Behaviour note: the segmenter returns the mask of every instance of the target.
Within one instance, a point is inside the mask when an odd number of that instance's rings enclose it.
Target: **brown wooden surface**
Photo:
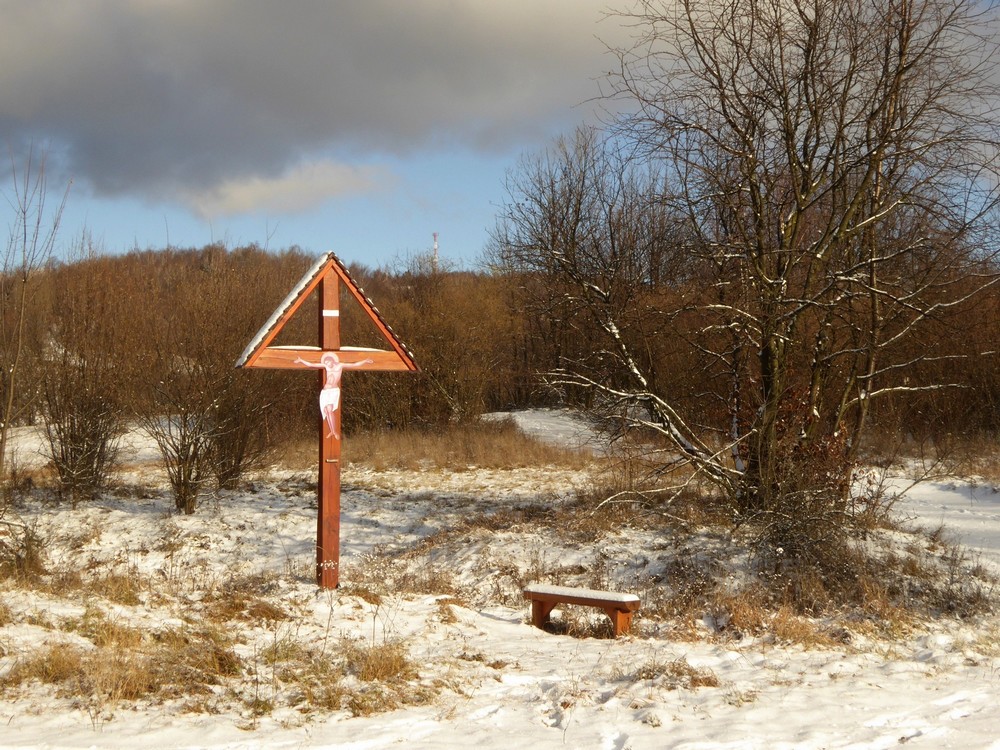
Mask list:
[[[302,365],[295,362],[298,358],[317,365],[325,351],[314,348],[280,347],[282,348],[267,348],[262,350],[255,361],[254,367],[272,369],[303,369]],[[380,350],[340,350],[335,350],[340,361],[346,363],[353,363],[368,359],[374,360],[373,364],[366,364],[362,369],[366,371],[407,371],[411,369],[395,352]]]
[[[612,621],[613,635],[616,638],[629,632],[631,628],[632,615],[632,611],[624,611],[616,609],[605,609],[604,611]]]
[[[322,588],[331,589],[339,587],[340,531],[340,462],[341,455],[340,408],[335,415],[337,437],[329,435],[329,428],[321,413],[319,421],[319,463],[317,537],[317,583]],[[337,349],[340,345],[340,334],[339,317],[322,316],[323,310],[339,310],[339,280],[331,274],[324,278],[319,285],[319,344],[322,349]],[[320,390],[324,386],[326,373],[322,370],[318,373]]]
[[[307,298],[328,279],[338,282],[338,291],[341,284],[358,303],[392,349],[382,366],[366,367],[365,369],[418,371],[417,366],[410,353],[389,327],[371,301],[365,295],[336,256],[330,252],[325,263],[318,268],[314,276],[309,279],[268,330],[259,332],[260,339],[246,356],[245,361],[241,359],[237,366],[249,368],[294,368],[284,356],[273,352],[289,350],[283,348],[276,349],[269,346],[289,320],[293,317]],[[336,347],[322,347],[329,350],[338,350],[340,345],[338,332]],[[271,357],[264,356],[269,352],[273,353]],[[321,329],[326,322],[321,320]],[[391,355],[395,356],[389,365]],[[294,355],[290,361],[294,362]]]
[[[317,583],[322,588],[337,588],[339,584],[340,530],[340,469],[341,441],[327,434],[327,426],[325,421],[320,419],[320,460],[319,469],[317,529]],[[339,431],[339,409],[337,419]]]
[[[409,353],[382,319],[380,314],[372,308],[371,303],[354,283],[346,284],[348,290],[367,313],[370,309],[369,316],[384,338],[392,347],[402,361],[408,366],[404,369],[416,371],[416,366]]]
[[[308,283],[284,312],[277,323],[261,340],[254,351],[243,365],[248,368],[259,367],[269,367],[260,363],[259,360],[263,353],[289,320],[293,317],[304,302],[315,290],[326,275],[324,270]]]

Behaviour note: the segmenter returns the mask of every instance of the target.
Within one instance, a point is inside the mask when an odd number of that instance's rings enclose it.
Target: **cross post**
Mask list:
[[[317,583],[322,588],[337,588],[339,584],[340,536],[340,502],[341,416],[339,408],[334,410],[335,430],[328,430],[325,415],[321,413],[319,419],[319,449],[317,535]],[[319,285],[319,346],[323,351],[340,350],[339,278],[327,276],[322,278]],[[326,373],[322,371],[318,373],[320,390],[325,386]]]
[[[341,416],[340,405],[341,377],[344,369],[416,371],[417,367],[409,351],[396,336],[341,262],[332,252],[321,258],[302,279],[251,342],[236,363],[237,368],[319,369],[319,447],[316,573],[319,587],[330,589],[338,587],[340,579],[340,506]],[[340,295],[342,284],[392,347],[392,351],[341,346]],[[271,346],[271,341],[313,291],[318,293],[318,346]]]

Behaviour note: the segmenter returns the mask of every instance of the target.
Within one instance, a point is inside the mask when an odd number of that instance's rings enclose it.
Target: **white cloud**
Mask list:
[[[274,178],[256,176],[240,179],[228,179],[209,189],[200,191],[188,190],[183,193],[182,201],[197,215],[206,219],[259,212],[271,214],[295,214],[310,211],[329,199],[372,192],[388,188],[394,180],[387,170],[380,167],[348,165],[326,160],[299,165],[283,174]]]

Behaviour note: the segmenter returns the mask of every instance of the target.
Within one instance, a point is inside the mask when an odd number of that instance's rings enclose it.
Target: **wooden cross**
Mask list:
[[[332,253],[327,253],[307,272],[246,348],[236,364],[238,368],[319,369],[319,463],[316,571],[318,585],[323,588],[336,588],[339,584],[341,418],[340,409],[341,376],[344,370],[418,371],[412,355],[388,325],[340,260]],[[391,348],[386,350],[342,346],[340,336],[340,294],[342,284],[374,324]],[[272,341],[314,291],[319,294],[318,346],[271,346]]]

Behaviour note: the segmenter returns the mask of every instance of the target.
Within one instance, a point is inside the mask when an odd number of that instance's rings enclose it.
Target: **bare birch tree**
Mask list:
[[[908,376],[937,353],[911,345],[941,316],[996,282],[998,175],[992,16],[973,0],[682,0],[676,3],[641,0],[624,16],[634,29],[635,46],[620,52],[614,91],[633,112],[616,128],[617,147],[627,145],[638,160],[662,170],[662,180],[647,183],[646,203],[656,203],[677,231],[650,241],[649,248],[683,248],[685,274],[675,269],[673,281],[618,278],[660,305],[660,319],[677,321],[676,336],[686,338],[689,365],[712,375],[715,387],[697,399],[683,391],[683,375],[647,355],[649,333],[636,325],[635,305],[584,262],[578,251],[579,232],[527,235],[524,226],[562,228],[584,206],[562,189],[589,156],[563,149],[561,157],[521,170],[500,223],[496,245],[502,257],[535,260],[521,268],[552,268],[572,300],[597,320],[595,347],[617,376],[597,378],[583,361],[572,362],[555,379],[593,389],[635,424],[660,431],[682,457],[723,490],[741,518],[766,518],[773,548],[806,556],[816,538],[798,539],[800,520],[813,514],[835,520],[847,512],[849,480],[874,403],[881,398],[948,388],[949,381],[918,382]],[[593,256],[618,263],[621,228],[608,223],[601,233],[585,235]],[[661,226],[645,208],[645,227]]]

